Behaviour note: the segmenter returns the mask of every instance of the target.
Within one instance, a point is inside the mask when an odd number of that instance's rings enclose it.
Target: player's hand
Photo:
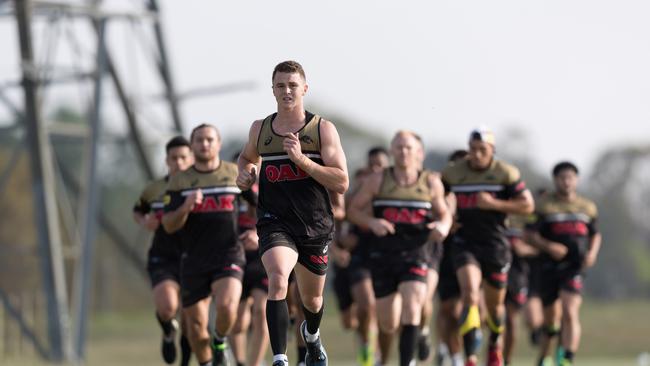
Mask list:
[[[296,164],[300,163],[303,158],[303,154],[302,154],[300,142],[298,133],[287,133],[283,141],[283,149],[288,155],[291,161],[292,161]]]
[[[596,262],[596,255],[595,255],[590,251],[588,251],[584,259],[583,263],[583,267],[584,269],[591,268]]]
[[[350,262],[351,257],[350,252],[344,249],[338,248],[335,250],[330,250],[330,254],[335,263],[340,267],[344,268],[348,266]],[[335,246],[336,244],[337,243],[333,243],[330,245]]]
[[[160,224],[160,220],[157,218],[155,214],[149,213],[151,214],[147,214],[144,216],[143,225],[147,230],[154,231],[157,229]]]
[[[431,230],[429,236],[429,240],[433,241],[434,242],[439,243],[443,242],[446,236],[440,229],[438,225],[439,225],[439,222],[435,221],[434,221],[427,224],[427,228]]]
[[[250,229],[245,231],[239,235],[239,239],[242,243],[245,250],[249,251],[256,250],[259,248],[257,231],[254,229]]]
[[[197,190],[192,191],[186,198],[183,205],[185,208],[187,212],[191,212],[194,208],[196,205],[200,205],[202,203],[203,199],[203,195],[201,189],[197,189]]]
[[[496,201],[497,199],[491,194],[487,192],[480,192],[478,193],[477,194],[477,206],[479,209],[488,210],[494,210],[496,207]]]
[[[384,219],[380,218],[375,218],[370,221],[368,225],[371,231],[376,235],[381,237],[385,236],[389,234],[395,234],[395,229],[394,224]]]
[[[546,252],[550,255],[553,260],[558,261],[562,260],[567,254],[568,252],[568,247],[562,244],[554,242],[550,242],[547,246],[546,248]]]
[[[249,172],[244,169],[240,170],[237,177],[236,182],[237,186],[243,191],[249,190],[257,180],[257,167],[253,166]]]

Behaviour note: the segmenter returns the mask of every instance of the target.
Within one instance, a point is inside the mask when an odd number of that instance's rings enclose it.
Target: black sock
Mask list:
[[[298,346],[297,351],[298,349],[298,363],[306,361],[305,360],[307,350],[305,346]]]
[[[318,331],[321,321],[323,314],[324,304],[317,313],[313,313],[303,306],[303,314],[304,312],[308,332],[313,335]]]
[[[573,351],[565,350],[564,353],[564,358],[569,361],[573,361],[574,356],[574,352]]]
[[[463,336],[463,344],[465,352],[466,357],[472,356],[477,354],[479,348],[480,348],[482,336],[480,328],[473,328]]]
[[[244,366],[246,365],[242,362],[238,362],[237,361],[236,366]]]
[[[266,315],[269,333],[269,337],[272,350],[274,355],[281,354],[286,354],[287,342],[287,331],[289,324],[289,309],[285,298],[281,300],[267,300]]]
[[[181,355],[181,361],[180,365],[183,366],[188,366],[191,358],[191,346],[187,337],[183,334],[182,333],[180,341]]]
[[[212,361],[206,361],[208,362],[200,363],[199,362],[199,366],[212,366]]]
[[[156,317],[162,329],[164,334],[167,336],[172,332],[173,328],[171,319],[166,321],[162,320],[158,313],[156,313]]]
[[[399,350],[400,366],[408,366],[414,358],[415,351],[417,343],[418,334],[419,330],[419,326],[415,325],[402,325],[402,329],[400,334],[399,345]]]

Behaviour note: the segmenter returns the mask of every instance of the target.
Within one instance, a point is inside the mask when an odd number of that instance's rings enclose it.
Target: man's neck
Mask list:
[[[574,201],[577,196],[577,193],[575,192],[569,192],[563,193],[557,190],[556,195],[560,200],[568,202]]]
[[[220,163],[220,159],[221,158],[217,157],[213,159],[205,162],[196,161],[195,164],[195,168],[200,171],[205,172],[207,172],[215,170],[219,167]]]
[[[286,126],[293,126],[303,124],[305,120],[306,116],[305,110],[302,105],[290,109],[280,108],[278,109],[278,113],[276,119],[279,124]]]
[[[396,165],[393,170],[394,171],[395,179],[400,186],[407,186],[412,184],[416,181],[419,174],[419,170],[415,166],[411,167],[404,166],[400,167]]]

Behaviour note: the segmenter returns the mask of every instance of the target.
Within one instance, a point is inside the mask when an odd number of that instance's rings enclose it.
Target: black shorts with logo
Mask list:
[[[268,294],[268,278],[262,262],[257,251],[250,252],[246,251],[246,264],[244,268],[243,283],[242,300],[246,299],[251,296],[251,294],[254,289],[258,289]]]
[[[400,283],[410,281],[418,281],[426,283],[430,260],[429,256],[427,252],[429,248],[425,245],[412,250],[400,252],[390,251],[392,252],[371,251],[369,255],[369,262],[372,278],[373,287],[376,298],[380,298],[388,296],[396,292]]]
[[[335,264],[333,266],[334,273],[333,280],[333,287],[337,301],[338,307],[340,311],[348,310],[353,303],[353,299],[351,291],[350,274],[349,267],[341,267]]]
[[[188,307],[193,305],[201,300],[210,296],[212,291],[212,284],[217,280],[228,277],[232,277],[242,281],[244,275],[245,259],[243,253],[237,254],[226,255],[220,263],[216,263],[211,268],[196,272],[182,265],[181,268],[181,295],[183,307]],[[183,258],[187,257],[184,254]]]
[[[296,237],[289,232],[284,225],[274,220],[260,220],[257,224],[257,229],[259,240],[260,250],[260,257],[266,251],[274,247],[281,246],[289,247],[298,253],[298,262],[311,272],[318,275],[326,275],[328,264],[328,248],[333,238],[333,233],[318,237]]]
[[[147,262],[147,270],[150,280],[152,289],[157,286],[157,285],[166,280],[171,280],[180,284],[180,256],[174,257],[167,257],[156,255],[152,255],[150,251]]]
[[[580,294],[582,293],[584,277],[582,270],[578,264],[573,264],[567,261],[561,262],[557,262],[549,258],[541,262],[540,275],[541,279],[539,291],[542,302],[544,307],[551,305],[559,298],[560,291],[566,291],[571,293]]]
[[[451,243],[452,253],[454,268],[458,269],[468,264],[476,264],[481,270],[483,278],[491,285],[501,289],[506,287],[509,268],[512,260],[511,250],[506,240],[502,241],[469,242],[457,235]]]
[[[441,302],[460,297],[460,288],[453,263],[450,244],[450,241],[446,241],[442,248],[442,257],[440,261],[439,272],[439,281],[437,291]]]
[[[521,308],[527,302],[529,293],[528,283],[529,271],[522,267],[513,265],[508,274],[508,279],[506,299],[507,302],[513,305],[517,308]]]
[[[442,258],[443,252],[443,245],[445,244],[433,242],[427,242],[426,246],[428,246],[430,251],[429,264],[429,268],[437,272],[441,271],[440,270],[440,263]]]

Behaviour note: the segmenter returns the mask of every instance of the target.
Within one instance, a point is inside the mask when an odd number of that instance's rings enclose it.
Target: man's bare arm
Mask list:
[[[323,120],[320,125],[321,145],[321,155],[324,165],[320,165],[314,162],[301,153],[297,156],[288,151],[290,157],[295,164],[330,191],[336,192],[342,194],[346,192],[349,186],[349,182],[346,159],[337,130],[333,124],[327,120]],[[297,135],[291,134],[295,138],[297,139]]]
[[[258,170],[261,162],[261,158],[257,149],[257,141],[263,121],[259,120],[254,122],[253,123],[249,131],[249,137],[240,154],[237,162],[238,168],[238,176],[236,182],[239,188],[243,191],[248,190],[256,182]]]

